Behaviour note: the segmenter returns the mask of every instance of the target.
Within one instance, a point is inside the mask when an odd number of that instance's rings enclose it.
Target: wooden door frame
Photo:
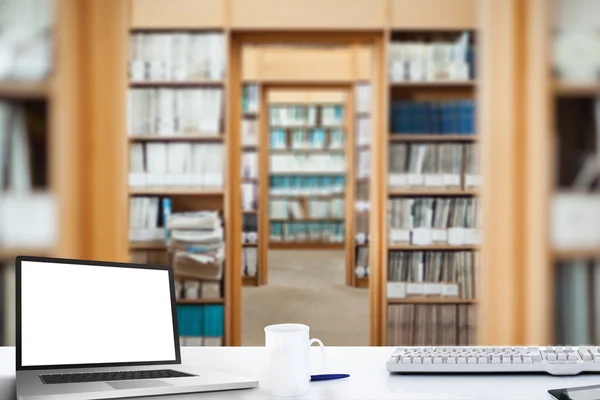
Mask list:
[[[231,200],[227,204],[229,217],[227,235],[227,242],[232,251],[228,252],[230,259],[228,264],[232,266],[226,277],[227,315],[226,324],[231,335],[228,341],[228,345],[241,345],[242,314],[242,277],[239,271],[241,263],[241,234],[242,228],[241,197],[240,189],[241,183],[240,163],[242,152],[240,133],[242,83],[242,47],[247,44],[276,44],[289,45],[293,44],[336,45],[354,46],[359,45],[372,45],[373,53],[371,73],[371,125],[372,129],[371,156],[372,177],[370,188],[370,236],[369,253],[370,277],[369,281],[370,299],[370,345],[382,345],[382,313],[381,246],[381,221],[385,221],[385,217],[382,213],[380,195],[378,188],[384,187],[383,177],[385,165],[374,160],[381,160],[385,150],[386,127],[384,101],[386,72],[385,59],[385,37],[383,31],[362,32],[300,31],[296,32],[240,31],[233,32],[228,31],[228,77],[226,90],[227,136],[229,163],[227,189]],[[306,87],[310,85],[317,88],[328,82],[271,82],[260,79],[262,103],[266,92],[265,87],[274,87],[273,85],[285,84],[287,88],[298,86]],[[266,121],[263,109],[259,111],[260,127],[264,128]],[[349,86],[355,84],[354,79],[347,82],[336,82],[335,84]]]

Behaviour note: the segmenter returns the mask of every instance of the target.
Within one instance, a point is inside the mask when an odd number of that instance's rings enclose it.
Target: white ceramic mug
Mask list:
[[[265,339],[266,365],[265,376],[268,387],[272,395],[286,397],[303,395],[309,390],[310,374],[309,349],[312,344],[317,342],[320,346],[322,358],[324,364],[324,344],[318,339],[309,339],[309,327],[302,324],[279,324],[265,327]]]

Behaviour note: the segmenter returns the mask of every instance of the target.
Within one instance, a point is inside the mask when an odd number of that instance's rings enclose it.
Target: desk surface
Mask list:
[[[315,373],[350,373],[351,377],[345,380],[322,382],[313,382],[309,393],[296,399],[417,399],[424,400],[445,399],[548,399],[547,389],[600,384],[600,375],[585,375],[570,377],[556,377],[545,375],[460,375],[448,376],[434,375],[424,376],[390,375],[385,368],[386,361],[394,349],[390,347],[326,347],[326,359],[324,367],[320,368],[318,348],[314,347],[311,361],[316,368]],[[216,369],[261,380],[263,372],[263,347],[183,347],[182,352],[183,364]],[[16,398],[15,381],[15,348],[0,347],[0,399],[12,399]],[[198,399],[262,399],[269,398],[268,391],[263,386],[256,389],[174,396],[155,397],[151,399],[179,400]]]

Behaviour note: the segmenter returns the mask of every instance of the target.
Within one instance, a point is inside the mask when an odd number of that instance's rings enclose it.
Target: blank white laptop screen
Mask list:
[[[169,274],[169,270],[114,267],[46,262],[37,262],[21,260],[21,363],[22,367],[58,365],[109,363],[156,362],[176,361]]]

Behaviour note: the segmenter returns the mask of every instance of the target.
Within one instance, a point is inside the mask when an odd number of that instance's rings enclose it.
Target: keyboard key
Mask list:
[[[523,363],[526,364],[532,364],[533,362],[533,360],[531,356],[527,355],[526,355],[524,356],[523,357]]]
[[[576,353],[568,353],[568,357],[567,355],[568,361],[576,361],[574,362],[578,361],[578,357]]]
[[[413,357],[412,363],[415,364],[422,364],[422,358],[419,356],[415,357]]]
[[[515,355],[517,356],[513,356],[513,364],[522,364],[522,359],[520,355]]]
[[[552,353],[553,354],[548,354],[547,357],[548,361],[557,361],[558,359],[556,354]]]
[[[449,364],[456,364],[457,362],[457,361],[456,357],[451,356],[447,358],[446,363]]]
[[[500,364],[501,362],[501,357],[498,355],[494,355],[492,359],[492,364]]]
[[[561,354],[563,353],[559,354],[558,355],[558,361],[561,362],[567,361],[567,357],[566,354]]]
[[[442,357],[434,357],[433,362],[435,364],[442,364],[443,362],[443,361]]]
[[[471,356],[467,358],[467,363],[470,364],[477,364],[477,358],[473,356]]]
[[[460,356],[459,358],[458,356],[457,364],[466,364],[467,362],[466,363],[466,358],[462,356]]]
[[[401,363],[404,364],[411,364],[412,362],[412,358],[409,356],[406,356],[402,357]]]
[[[502,358],[502,364],[510,364],[512,363],[511,356],[509,356],[503,355]]]
[[[423,364],[432,364],[433,362],[432,357],[428,357],[428,356],[423,358]]]
[[[488,357],[486,356],[479,356],[477,359],[477,363],[480,364],[487,364],[488,362]]]

